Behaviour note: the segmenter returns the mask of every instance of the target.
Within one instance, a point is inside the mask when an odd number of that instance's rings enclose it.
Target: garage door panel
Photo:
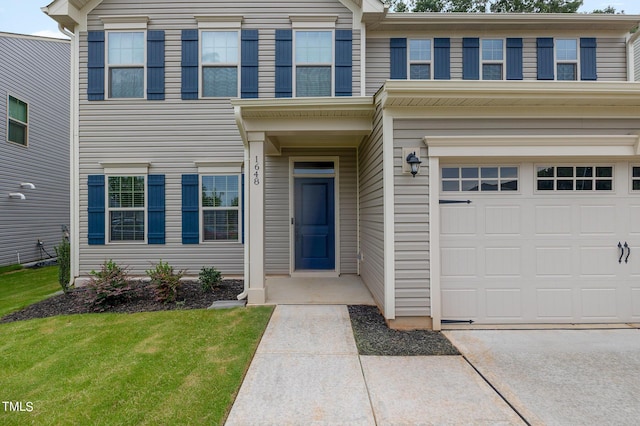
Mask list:
[[[497,277],[504,276],[519,277],[521,274],[521,251],[519,247],[509,247],[505,248],[485,248],[485,277]]]
[[[537,316],[539,320],[550,321],[560,321],[564,322],[574,317],[573,297],[573,290],[570,288],[542,288],[536,290],[537,308]]]
[[[619,265],[617,261],[617,248],[612,245],[607,246],[591,247],[579,247],[580,277],[615,277],[619,270]]]
[[[633,205],[629,207],[629,213],[628,223],[629,231],[630,235],[640,236],[640,205]]]
[[[477,251],[475,247],[458,247],[456,248],[443,248],[441,251],[441,273],[443,277],[478,277],[477,264]]]
[[[500,235],[498,236],[509,235],[518,236],[522,234],[521,225],[521,220],[522,210],[520,206],[506,205],[504,206],[487,206],[485,209],[485,234],[489,236],[494,235]]]
[[[477,309],[479,305],[478,298],[478,293],[476,289],[470,288],[463,288],[461,289],[450,289],[442,290],[441,295],[442,310],[445,312],[448,319],[472,319],[478,317]]]
[[[497,320],[517,320],[523,317],[522,306],[522,292],[520,288],[503,288],[499,289],[491,288],[486,290],[484,295],[486,310],[486,317]]]
[[[572,274],[572,248],[568,246],[562,247],[550,247],[535,247],[536,263],[536,270],[535,272],[537,277],[570,277]]]
[[[571,236],[573,225],[572,210],[570,206],[553,206],[544,205],[535,207],[535,231],[536,235]]]
[[[589,205],[587,206],[580,206],[580,235],[584,236],[593,235],[610,235],[615,236],[616,233],[617,223],[616,213],[617,207],[614,205],[597,206]]]
[[[441,207],[442,211],[441,216],[441,231],[442,235],[468,235],[466,236],[476,235],[477,230],[476,217],[476,210],[475,206],[465,206],[455,205],[457,206],[445,207]]]
[[[631,314],[636,320],[640,318],[640,288],[632,288],[631,291]]]
[[[598,321],[601,320],[615,320],[618,314],[617,291],[616,289],[608,288],[584,288],[580,290],[582,306],[581,316],[586,320]]]

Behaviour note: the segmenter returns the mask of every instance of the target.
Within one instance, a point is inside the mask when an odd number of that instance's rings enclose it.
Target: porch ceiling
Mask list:
[[[246,145],[248,132],[264,132],[267,145],[267,154],[276,155],[280,153],[282,148],[329,148],[356,147],[372,130],[372,119],[374,110],[373,99],[369,97],[333,97],[327,98],[240,99],[232,101],[235,111],[237,123]]]

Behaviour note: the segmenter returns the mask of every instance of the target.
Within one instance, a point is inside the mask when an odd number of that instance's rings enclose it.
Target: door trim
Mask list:
[[[291,156],[289,159],[289,258],[289,272],[290,276],[329,277],[335,277],[340,275],[340,266],[341,262],[340,245],[340,201],[339,156]],[[294,178],[297,177],[317,177],[319,178],[334,177],[334,213],[335,221],[334,225],[335,239],[335,269],[326,271],[296,271],[295,266],[295,229],[290,220],[295,216],[295,191]],[[297,161],[330,161],[334,163],[334,175],[294,175],[294,163]]]

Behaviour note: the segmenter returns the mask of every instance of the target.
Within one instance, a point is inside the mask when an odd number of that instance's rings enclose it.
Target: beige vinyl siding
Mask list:
[[[370,136],[359,146],[358,153],[360,189],[359,193],[360,229],[360,251],[362,258],[360,262],[360,274],[379,307],[384,306],[384,209],[383,186],[383,136],[382,109],[377,105],[373,125],[373,130]]]
[[[634,72],[633,81],[640,81],[640,41],[636,40],[636,43],[635,41],[633,47],[634,63]]]
[[[0,33],[0,143],[0,266],[21,262],[25,263],[41,260],[41,253],[37,245],[38,239],[44,243],[44,250],[55,257],[54,247],[60,243],[62,236],[62,226],[69,228],[69,94],[70,86],[69,73],[70,45],[68,41]],[[28,146],[7,142],[7,108],[9,95],[28,103]],[[12,199],[8,196],[11,191],[25,194],[26,200]],[[36,190],[21,188],[20,183],[34,183]],[[50,257],[43,252],[44,258]]]
[[[523,38],[523,80],[537,80],[537,38]]]
[[[357,274],[357,212],[356,149],[284,149],[281,156],[265,157],[265,270],[267,274],[277,275],[288,274],[290,270],[290,206],[289,157],[318,156],[339,156],[338,178],[339,182],[340,221],[339,226],[340,248],[340,273],[345,274]]]
[[[463,75],[462,63],[463,59],[462,38],[450,38],[450,73],[451,79],[456,80],[462,80]]]
[[[384,83],[390,76],[390,38],[368,38],[366,44],[366,96],[372,96],[381,88]]]
[[[394,131],[394,234],[395,242],[394,246],[395,254],[395,300],[396,316],[426,316],[431,314],[430,298],[429,263],[429,189],[428,185],[429,173],[426,148],[420,136],[400,137]],[[410,174],[403,174],[402,167],[405,160],[403,153],[403,148],[415,148],[417,154],[423,162],[420,168],[420,173],[414,177]]]
[[[597,71],[598,81],[627,81],[627,55],[626,42],[624,38],[599,38],[597,41]]]

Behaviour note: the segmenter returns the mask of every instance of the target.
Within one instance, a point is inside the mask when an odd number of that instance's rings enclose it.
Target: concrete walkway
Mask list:
[[[522,424],[521,419],[473,369],[461,356],[437,357],[382,357],[358,355],[346,305],[279,305],[274,312],[227,420],[226,425],[377,425],[458,424],[491,425]]]

